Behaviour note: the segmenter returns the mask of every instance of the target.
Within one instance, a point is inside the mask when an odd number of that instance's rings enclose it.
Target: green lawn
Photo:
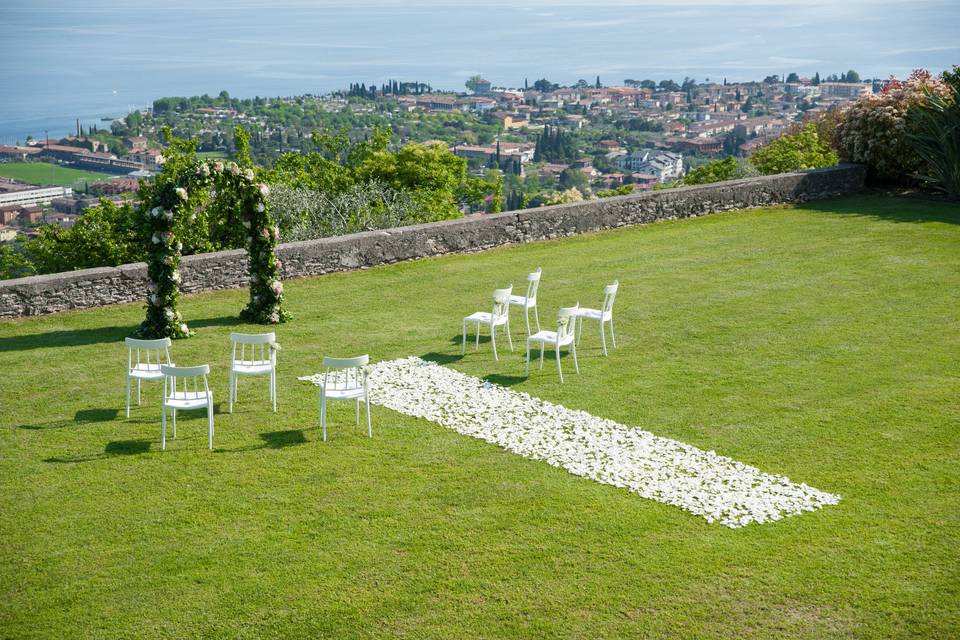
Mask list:
[[[209,362],[219,405],[214,453],[207,450],[204,418],[181,416],[179,439],[160,452],[159,387],[147,386],[143,405],[127,420],[122,413],[125,354],[121,341],[142,318],[140,304],[0,323],[0,541],[0,638],[274,638],[651,637],[956,638],[960,618],[960,207],[866,196],[791,207],[743,211],[295,281],[286,284],[293,322],[280,327],[279,415],[269,413],[265,382],[245,381],[237,413],[226,415],[228,332],[254,329],[235,320],[248,295],[242,290],[185,296],[182,309],[199,335],[173,345],[178,364]],[[374,408],[374,439],[355,426],[347,403],[332,409],[329,442],[319,442],[316,389],[295,379],[319,370],[322,356],[360,353],[379,359],[421,355],[559,403],[692,444],[842,496],[841,504],[774,523],[732,530],[663,504],[581,478],[421,420]],[[541,316],[549,320],[561,304],[599,304],[602,286],[615,277],[622,282],[616,308],[620,348],[604,359],[596,336],[583,337],[580,375],[561,385],[550,365],[524,380],[521,348],[494,363],[487,343],[459,358],[460,317],[488,305],[492,288],[514,282],[542,265]]]
[[[108,180],[116,176],[107,173],[77,169],[44,162],[14,162],[12,163],[0,163],[0,176],[10,178],[31,184],[60,186],[81,187],[84,182],[91,183],[104,180]]]

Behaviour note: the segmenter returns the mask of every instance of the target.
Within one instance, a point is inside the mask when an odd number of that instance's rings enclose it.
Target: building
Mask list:
[[[821,97],[828,99],[857,100],[861,95],[872,94],[872,87],[870,84],[854,83],[842,83],[824,82],[819,85]]]
[[[637,151],[621,157],[615,161],[616,167],[636,173],[648,174],[656,177],[659,182],[664,182],[681,177],[684,173],[682,154],[668,151],[659,151],[648,149]]]
[[[0,157],[22,161],[27,159],[40,153],[41,149],[36,147],[24,146],[8,146],[0,145]]]
[[[0,183],[0,206],[13,205],[22,205],[49,204],[54,198],[72,195],[72,189],[68,187],[36,187],[2,179]]]

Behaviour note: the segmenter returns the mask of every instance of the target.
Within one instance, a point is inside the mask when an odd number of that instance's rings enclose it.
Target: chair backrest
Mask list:
[[[169,337],[159,339],[147,340],[128,338],[124,339],[128,350],[128,369],[132,371],[135,367],[159,370],[161,365],[169,365],[171,361],[170,354],[171,341]]]
[[[162,365],[161,370],[164,375],[164,397],[171,397],[177,392],[182,393],[185,399],[197,399],[206,398],[209,393],[207,377],[209,373],[209,365],[202,365],[186,367]],[[200,385],[202,381],[202,391]]]
[[[369,362],[369,354],[346,358],[338,358],[326,356],[322,359],[325,368],[324,377],[324,389],[348,390],[361,388],[366,386],[367,373],[366,366]]]
[[[615,280],[612,284],[608,285],[604,288],[604,295],[603,312],[612,312],[612,310],[619,285],[618,280]]]
[[[492,320],[497,320],[502,317],[509,315],[509,302],[512,291],[512,284],[506,288],[500,289],[496,289],[493,294],[493,301]]]
[[[572,307],[564,307],[559,309],[558,314],[558,319],[557,340],[561,341],[569,336],[573,336],[575,328],[575,319],[577,316],[579,308],[579,302]]]
[[[272,361],[275,357],[273,346],[276,342],[276,337],[274,332],[259,334],[246,334],[233,332],[229,335],[232,343],[232,359],[247,365],[256,362],[263,362]],[[237,357],[238,347],[240,352],[240,358]]]
[[[537,292],[541,278],[542,272],[542,268],[538,267],[535,271],[528,274],[528,283],[526,297],[527,301],[536,299]]]

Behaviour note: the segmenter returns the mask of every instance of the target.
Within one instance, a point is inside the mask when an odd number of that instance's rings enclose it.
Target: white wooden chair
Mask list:
[[[126,417],[130,417],[131,380],[136,379],[137,383],[137,405],[141,404],[141,381],[157,381],[162,380],[164,376],[160,369],[161,365],[172,365],[170,355],[171,339],[167,338],[148,340],[126,338],[125,343],[128,350],[128,363],[126,381]]]
[[[602,343],[603,354],[607,356],[607,349],[605,335],[605,324],[609,322],[610,328],[610,332],[614,348],[616,344],[613,317],[613,307],[619,284],[617,280],[604,288],[604,299],[602,309],[580,308],[578,315],[578,334],[577,338],[578,344],[582,337],[583,323],[583,319],[594,320],[600,321],[600,331]]]
[[[273,405],[273,411],[276,412],[276,377],[277,357],[276,352],[279,348],[276,342],[275,332],[260,334],[253,334],[231,333],[232,350],[229,383],[229,412],[233,412],[233,404],[238,400],[238,376],[269,375],[269,385],[270,399]]]
[[[510,305],[523,307],[525,315],[527,334],[530,335],[529,311],[533,308],[537,330],[540,331],[540,325],[537,306],[537,293],[541,278],[542,270],[539,266],[536,271],[528,274],[526,295],[522,296],[516,295],[510,295]]]
[[[467,330],[467,323],[476,323],[476,349],[479,350],[480,326],[485,325],[490,328],[491,341],[495,360],[498,360],[495,335],[497,326],[505,326],[510,350],[513,351],[512,338],[510,333],[509,320],[510,299],[512,292],[512,284],[509,287],[495,290],[493,294],[493,305],[491,313],[480,311],[464,317],[462,326],[463,330],[462,349],[462,354],[465,354],[465,350]]]
[[[544,353],[545,347],[550,346],[554,348],[560,381],[563,382],[563,376],[560,358],[560,347],[569,345],[572,353],[576,372],[579,376],[579,369],[576,350],[575,331],[575,326],[579,309],[579,302],[576,306],[558,309],[557,332],[542,330],[527,338],[526,367],[526,375],[529,376],[530,353],[532,343],[538,343],[540,350],[540,369],[543,369]]]
[[[355,357],[345,358],[324,357],[323,362],[325,369],[322,383],[319,392],[320,418],[323,441],[326,441],[326,417],[328,400],[356,400],[356,418],[358,426],[360,422],[360,402],[362,398],[365,404],[368,430],[368,436],[372,438],[372,427],[368,389],[367,365],[369,361],[369,354]]]
[[[172,417],[173,435],[176,439],[176,418],[178,410],[188,410],[206,408],[208,420],[208,445],[211,450],[213,446],[214,423],[213,418],[213,394],[208,385],[209,364],[189,367],[179,367],[162,365],[161,370],[164,376],[164,386],[161,448],[165,449],[167,417],[167,409],[171,411]]]

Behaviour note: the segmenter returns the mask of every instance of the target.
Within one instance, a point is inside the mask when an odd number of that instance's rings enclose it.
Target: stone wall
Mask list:
[[[556,238],[618,227],[700,215],[727,210],[797,202],[838,196],[859,191],[864,186],[865,168],[857,165],[843,165],[832,168],[807,172],[776,175],[511,212],[285,244],[278,246],[284,278],[295,278],[450,253],[482,250],[501,245]],[[138,263],[112,268],[100,268],[0,281],[0,319],[144,300],[147,282],[146,264]],[[184,257],[181,268],[185,293],[247,286],[247,262],[245,250],[235,250]]]

